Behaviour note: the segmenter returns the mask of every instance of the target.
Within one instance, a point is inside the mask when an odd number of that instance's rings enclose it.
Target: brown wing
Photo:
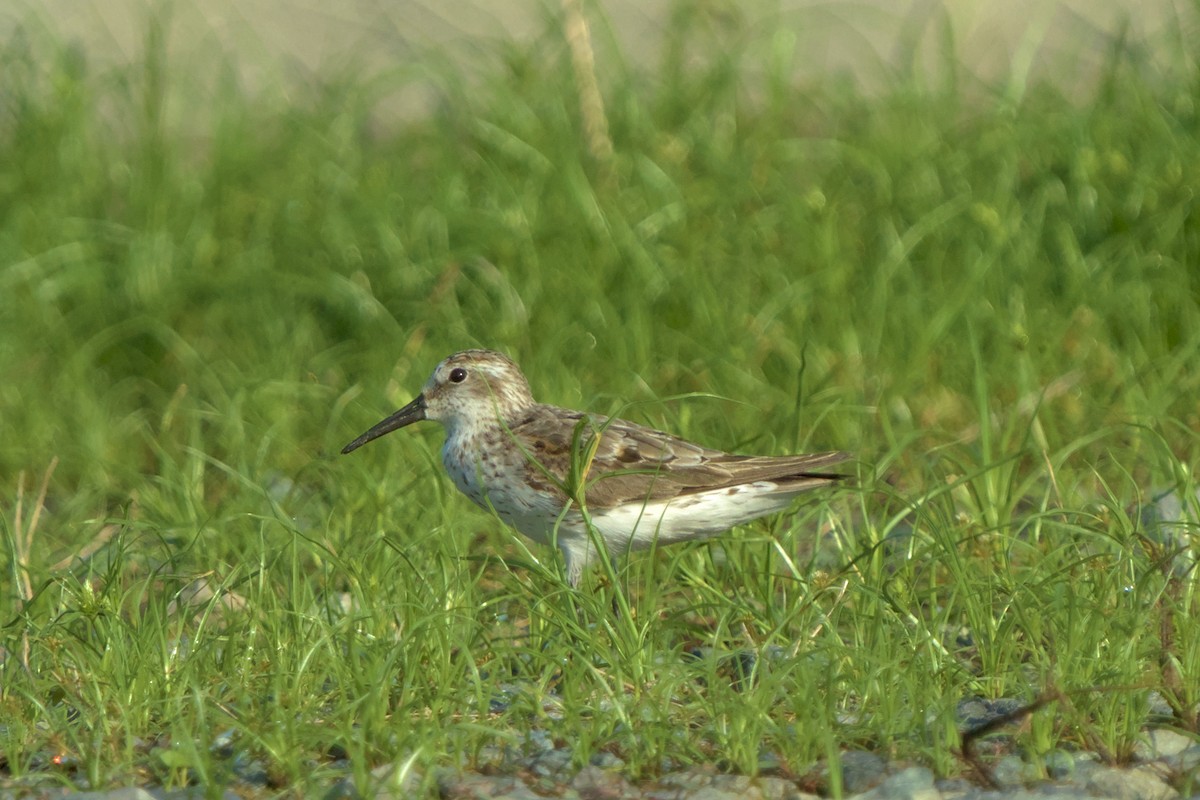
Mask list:
[[[785,456],[742,456],[700,446],[675,436],[627,421],[547,406],[537,406],[532,413],[512,426],[512,432],[532,456],[560,482],[569,474],[572,442],[578,422],[587,419],[580,441],[589,442],[599,429],[600,442],[588,473],[587,504],[596,510],[625,503],[659,500],[762,480],[776,481],[797,492],[835,481],[845,476],[816,471],[847,460],[850,455],[839,452]]]

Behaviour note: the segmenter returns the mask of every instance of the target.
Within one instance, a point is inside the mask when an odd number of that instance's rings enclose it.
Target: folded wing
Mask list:
[[[584,424],[579,437],[584,452],[597,432],[601,439],[588,473],[587,485],[586,498],[589,508],[600,509],[632,503],[653,501],[724,489],[759,481],[777,483],[780,493],[792,494],[830,484],[847,476],[824,471],[850,458],[849,454],[841,452],[780,456],[740,456],[693,444],[675,436],[628,421],[556,409],[554,414],[532,414],[512,426],[512,431],[529,455],[558,481],[564,483],[569,472],[574,431],[560,424],[564,417]]]

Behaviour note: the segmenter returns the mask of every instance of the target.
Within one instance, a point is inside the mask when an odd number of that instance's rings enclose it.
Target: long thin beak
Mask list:
[[[365,432],[347,445],[341,450],[341,454],[347,454],[367,443],[386,434],[418,421],[426,419],[426,402],[423,395],[418,395],[415,399]]]

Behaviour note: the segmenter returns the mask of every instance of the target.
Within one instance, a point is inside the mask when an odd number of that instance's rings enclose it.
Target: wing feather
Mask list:
[[[572,441],[577,423],[587,420],[582,439],[585,443],[599,432],[600,442],[590,468],[586,499],[592,509],[608,508],[624,504],[668,499],[704,491],[718,490],[758,481],[779,482],[781,492],[797,492],[832,483],[846,476],[819,471],[850,459],[849,453],[835,452],[782,456],[743,456],[703,447],[665,432],[623,420],[542,405],[510,427],[527,452],[561,483],[569,473]]]

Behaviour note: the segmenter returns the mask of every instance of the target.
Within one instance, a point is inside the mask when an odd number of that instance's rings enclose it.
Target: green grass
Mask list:
[[[0,784],[227,784],[258,770],[269,792],[316,791],[349,774],[363,785],[379,764],[409,764],[431,788],[436,768],[482,768],[537,728],[572,746],[576,767],[603,751],[619,756],[635,781],[693,762],[803,777],[847,748],[868,748],[952,775],[965,771],[954,707],[965,697],[1057,697],[1011,735],[1034,766],[1055,749],[1085,748],[1127,761],[1157,692],[1177,710],[1168,724],[1197,733],[1200,603],[1195,587],[1200,360],[1200,86],[1191,52],[1160,70],[1119,48],[1087,94],[970,86],[952,64],[937,88],[903,76],[869,97],[838,81],[794,88],[784,39],[681,23],[650,80],[602,47],[599,64],[614,154],[598,164],[584,145],[569,57],[553,28],[530,50],[497,46],[489,67],[467,77],[442,68],[350,79],[338,76],[287,99],[239,91],[232,67],[214,70],[204,104],[174,88],[195,83],[168,59],[152,24],[143,62],[107,71],[38,36],[3,48],[0,186],[0,533],[6,543],[0,587]],[[637,555],[567,591],[552,553],[522,540],[456,494],[440,468],[436,427],[410,429],[343,459],[338,448],[416,392],[440,357],[473,345],[503,348],[522,364],[541,400],[628,416],[721,448],[770,453],[839,447],[859,456],[855,485],[715,541]],[[428,118],[380,127],[393,94],[429,83],[438,98]],[[1190,501],[1166,529],[1147,524],[1141,509],[1171,490]],[[759,653],[745,676],[732,663],[739,651]]]

